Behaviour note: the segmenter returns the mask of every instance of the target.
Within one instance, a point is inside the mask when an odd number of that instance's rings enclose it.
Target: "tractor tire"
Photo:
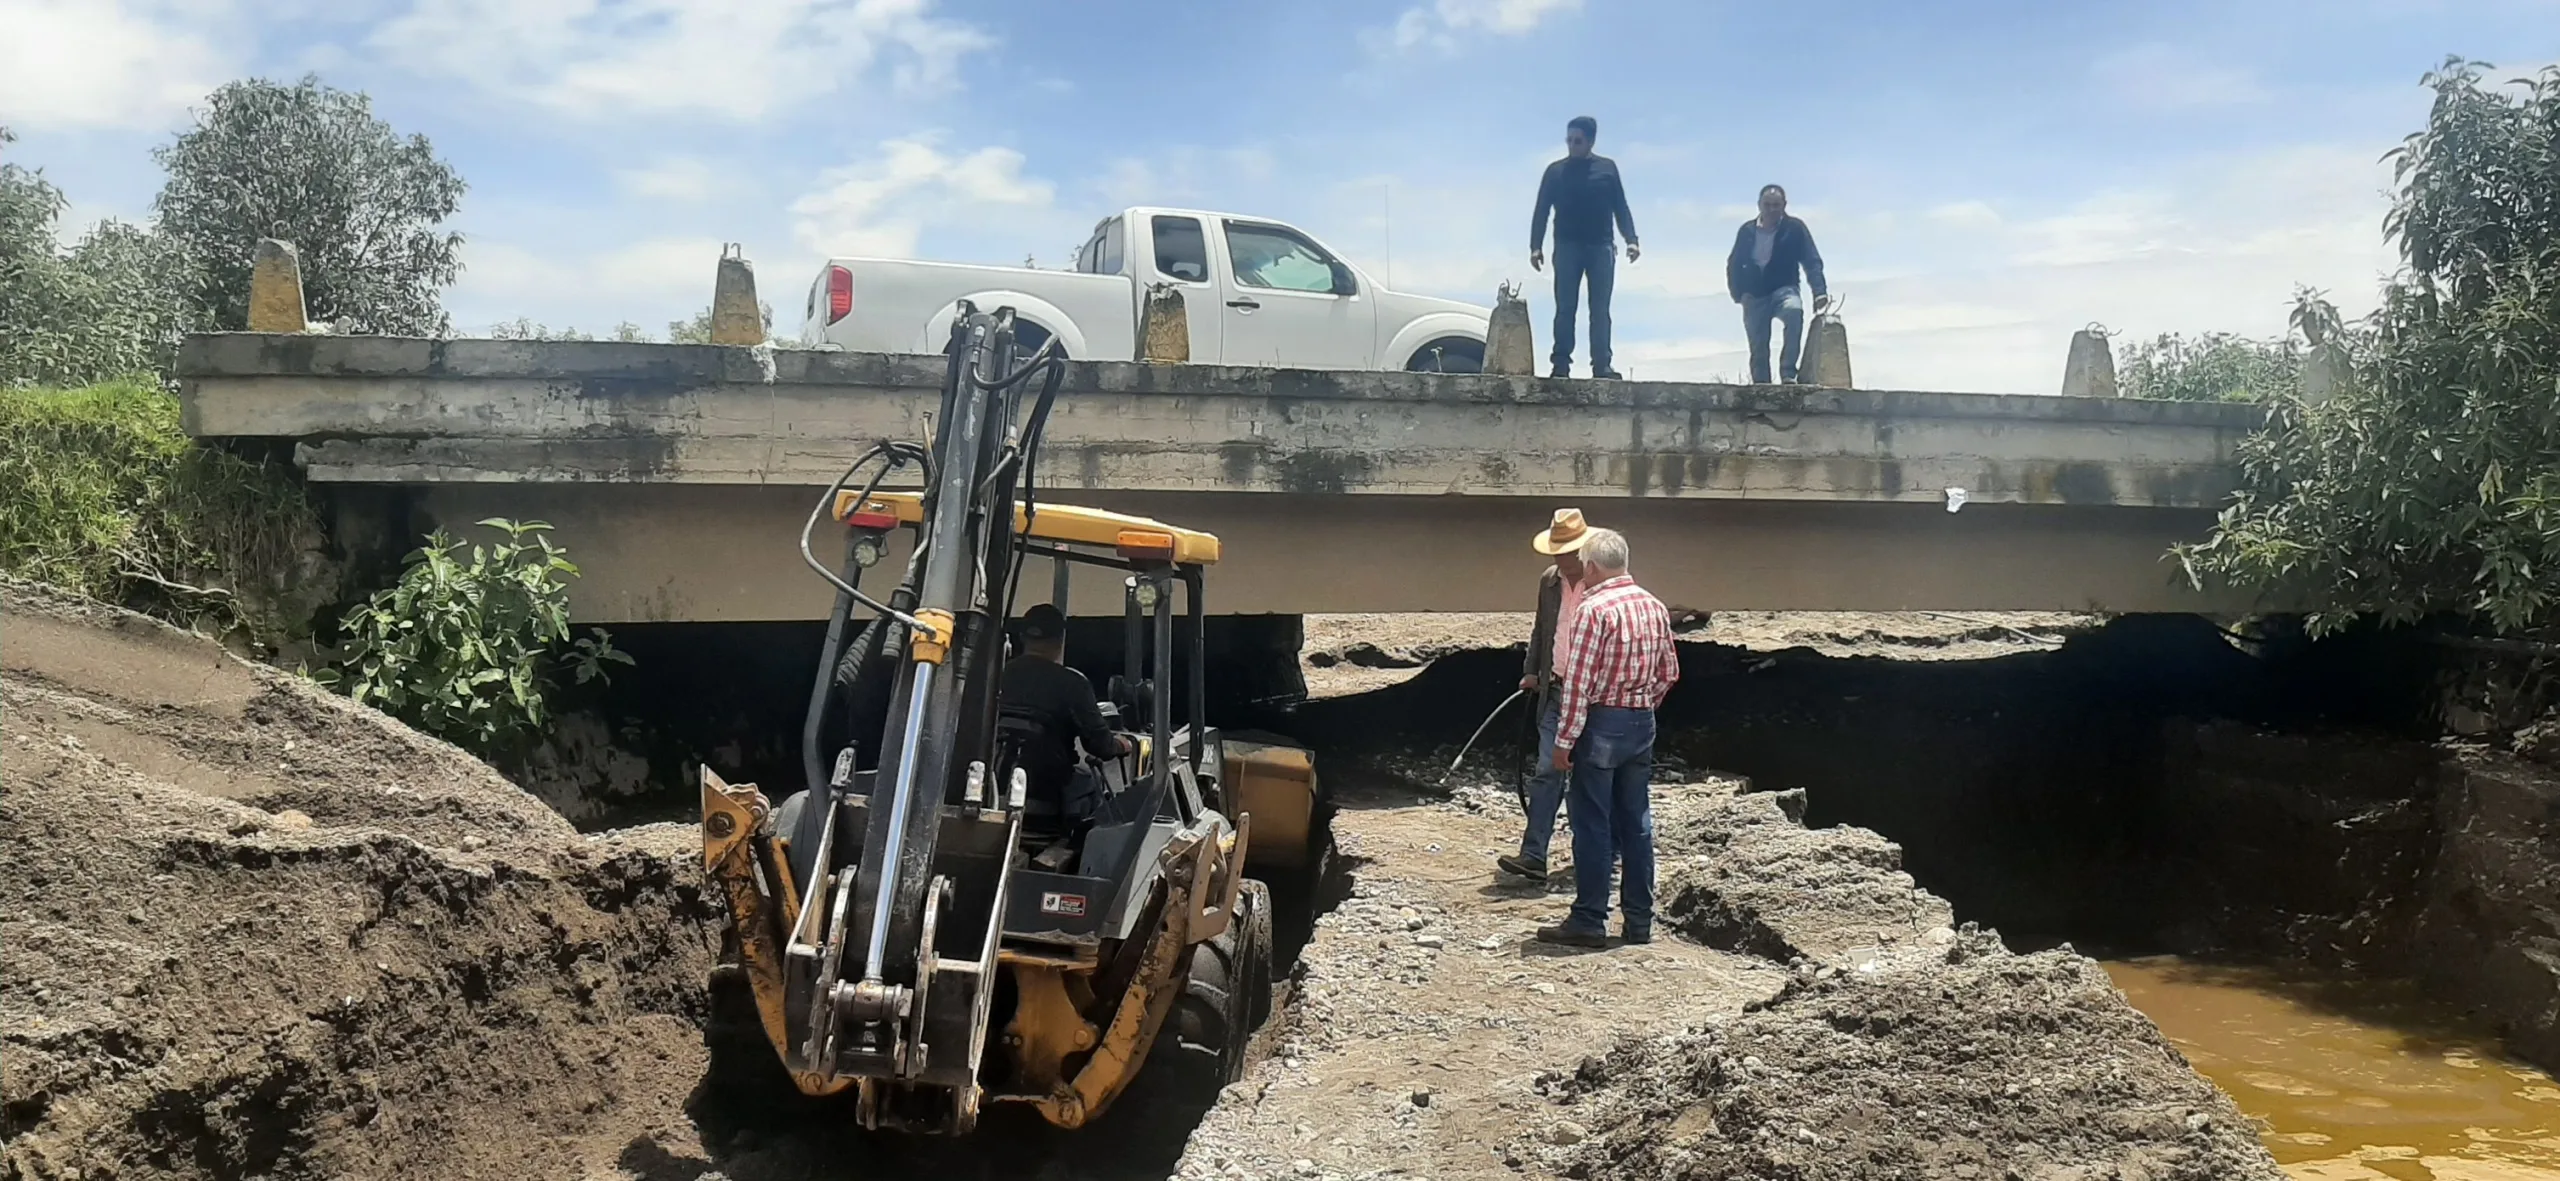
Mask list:
[[[1167,1034],[1158,1043],[1191,1070],[1214,1074],[1217,1088],[1239,1081],[1244,1076],[1253,1034],[1271,1010],[1272,919],[1268,890],[1260,881],[1247,879],[1238,891],[1237,912],[1226,932],[1195,946],[1185,990],[1167,1021]]]

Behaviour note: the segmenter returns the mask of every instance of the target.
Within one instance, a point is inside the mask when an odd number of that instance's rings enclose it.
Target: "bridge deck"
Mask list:
[[[2197,610],[2223,606],[2177,586],[2160,558],[2170,542],[2200,536],[2234,480],[2234,446],[2260,419],[2254,406],[2129,400],[1077,362],[1070,364],[1039,469],[1041,483],[1061,496],[1225,533],[1231,548],[1216,609],[1234,611],[1508,609],[1535,561],[1520,542],[1561,502],[1630,529],[1646,577],[1696,607]],[[809,617],[824,608],[823,586],[797,569],[796,534],[809,495],[873,440],[927,435],[942,378],[939,358],[698,346],[224,334],[190,337],[178,365],[187,427],[198,436],[287,438],[313,481],[411,486],[429,517],[541,516],[560,526],[586,567],[579,610],[600,619]],[[1963,511],[1944,513],[1948,488],[1964,489]],[[1098,589],[1085,610],[1115,610]]]

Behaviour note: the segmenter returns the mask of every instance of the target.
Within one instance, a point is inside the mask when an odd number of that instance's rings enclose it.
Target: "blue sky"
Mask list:
[[[1624,171],[1647,256],[1619,273],[1619,368],[1638,378],[1706,378],[1741,372],[1739,315],[1722,293],[1721,257],[1759,184],[1784,182],[1831,260],[1862,387],[2029,392],[2057,389],[2069,332],[2093,320],[2130,335],[2215,329],[2274,334],[2297,282],[2328,289],[2349,312],[2364,310],[2392,257],[2379,232],[2389,168],[2376,159],[2425,118],[2419,75],[2450,52],[2498,63],[2503,76],[2560,58],[2560,0],[1903,4],[1749,5],[1591,0],[1304,0],[1275,4],[889,0],[0,0],[0,121],[21,132],[11,159],[42,168],[73,197],[73,219],[144,218],[160,179],[148,156],[210,87],[233,76],[317,74],[369,94],[395,127],[428,135],[472,185],[458,218],[468,271],[447,301],[462,332],[518,316],[598,330],[628,318],[656,329],[705,305],[720,242],[742,243],[785,322],[822,253],[869,253],[1059,267],[1099,216],[1126,203],[1193,204],[1294,220],[1400,287],[1485,302],[1502,279],[1528,280],[1543,346],[1550,301],[1524,259],[1530,197],[1569,115],[1591,113]]]

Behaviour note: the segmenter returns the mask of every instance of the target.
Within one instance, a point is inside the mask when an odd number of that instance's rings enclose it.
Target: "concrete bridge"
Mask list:
[[[1520,610],[1539,562],[1524,543],[1560,505],[1629,533],[1639,574],[1669,602],[1702,609],[2224,611],[2250,604],[2187,590],[2166,550],[2203,536],[2234,479],[2234,445],[2260,421],[2256,407],[2204,403],[1079,362],[1070,364],[1038,470],[1044,495],[1159,517],[1222,534],[1229,560],[1212,575],[1210,607],[1220,613]],[[400,532],[497,516],[550,521],[585,572],[574,591],[577,615],[596,622],[817,619],[828,590],[800,564],[795,539],[812,502],[856,451],[883,437],[927,438],[942,376],[940,358],[708,346],[223,334],[189,338],[179,362],[186,428],[199,437],[287,440],[313,482],[343,487],[339,511]],[[1117,590],[1088,578],[1074,606],[1083,613],[1117,612]]]

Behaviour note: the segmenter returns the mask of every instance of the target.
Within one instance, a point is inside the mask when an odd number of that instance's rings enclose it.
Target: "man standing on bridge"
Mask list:
[[[1557,730],[1562,678],[1571,662],[1571,638],[1583,595],[1581,585],[1585,571],[1579,552],[1592,534],[1579,509],[1557,509],[1549,528],[1533,536],[1532,549],[1555,560],[1540,578],[1538,608],[1519,689],[1534,694],[1539,715],[1536,766],[1523,802],[1526,820],[1518,854],[1497,857],[1497,866],[1506,873],[1544,883],[1549,873],[1548,857],[1557,813],[1567,790],[1568,774],[1551,763]]]
[[[1591,376],[1610,380],[1620,376],[1611,368],[1610,309],[1615,263],[1613,228],[1625,238],[1627,262],[1635,263],[1641,252],[1616,164],[1591,152],[1596,138],[1596,119],[1577,115],[1567,124],[1567,156],[1549,164],[1542,178],[1533,215],[1531,265],[1542,270],[1549,213],[1555,215],[1555,314],[1551,377],[1570,377],[1576,307],[1585,279],[1589,283]]]
[[[1751,381],[1764,385],[1771,381],[1768,334],[1773,319],[1782,323],[1785,335],[1779,362],[1779,381],[1796,384],[1806,318],[1799,289],[1799,273],[1811,284],[1816,314],[1830,305],[1823,261],[1805,222],[1786,213],[1787,198],[1783,187],[1769,183],[1758,194],[1758,216],[1740,227],[1728,261],[1728,288],[1734,302],[1742,306],[1749,351]]]
[[[1571,660],[1564,678],[1551,766],[1569,772],[1576,893],[1566,921],[1536,932],[1539,941],[1582,947],[1605,947],[1612,870],[1620,868],[1621,936],[1630,945],[1651,942],[1655,868],[1649,792],[1656,708],[1679,678],[1677,650],[1665,606],[1631,579],[1627,541],[1614,530],[1592,529],[1580,549],[1587,581],[1571,641]]]

